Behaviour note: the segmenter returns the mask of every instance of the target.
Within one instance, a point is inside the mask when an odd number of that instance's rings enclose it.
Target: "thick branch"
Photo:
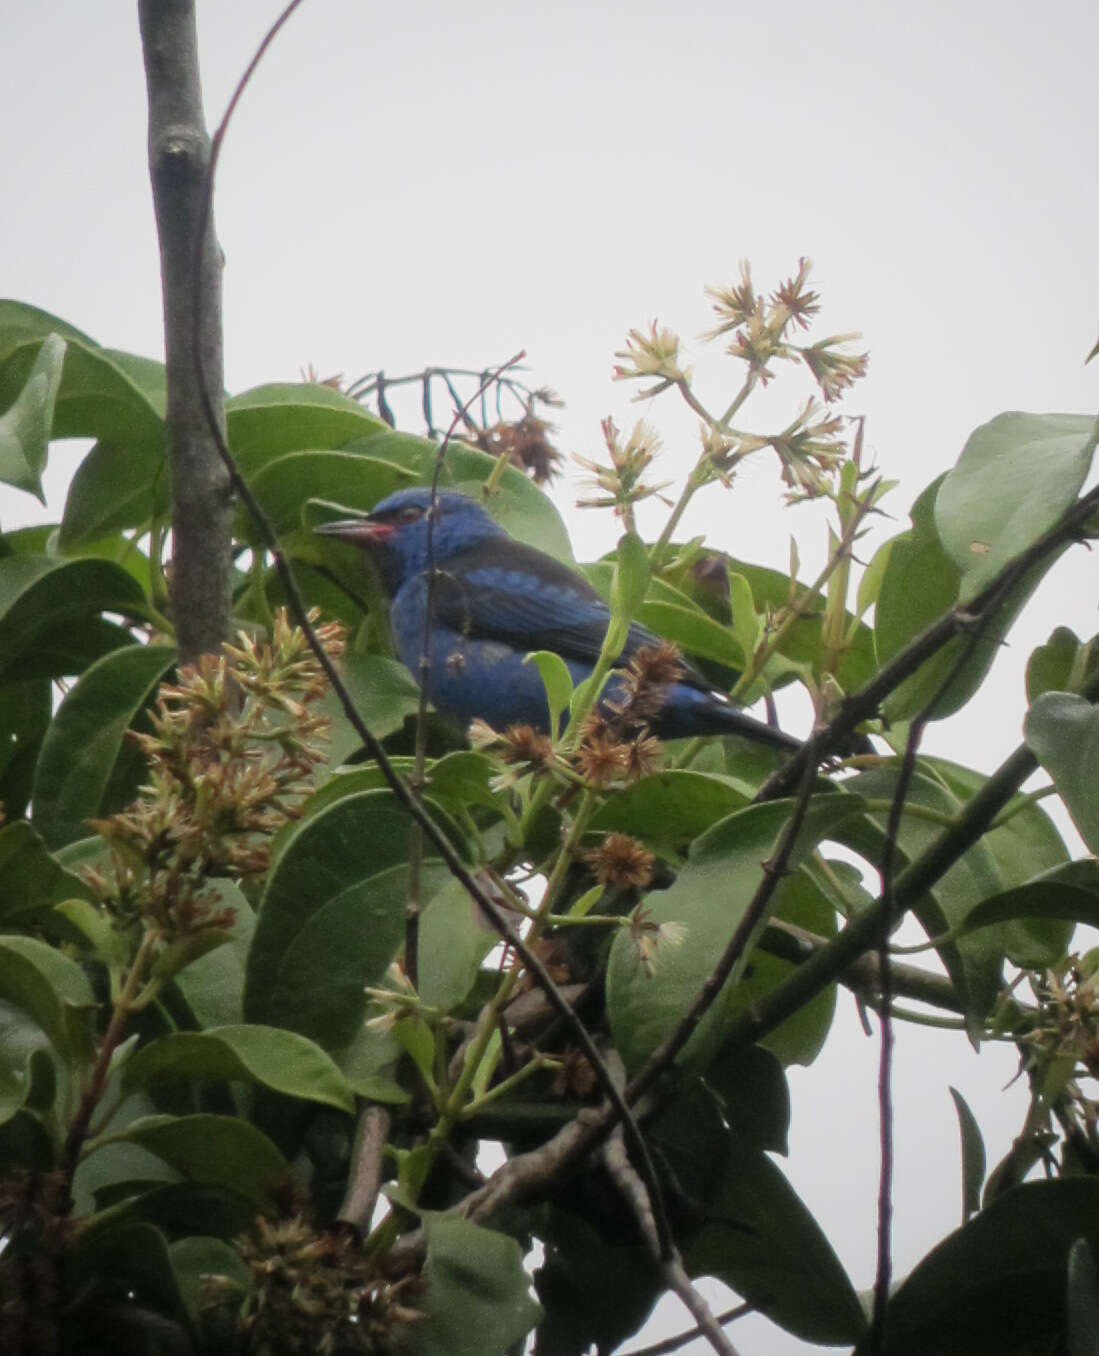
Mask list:
[[[230,483],[207,419],[200,387],[201,370],[220,430],[224,431],[220,253],[204,196],[211,151],[202,108],[193,0],[138,0],[149,107],[148,156],[160,247],[167,375],[167,416],[173,515],[172,609],[181,661],[192,662],[202,653],[217,651],[229,633],[231,578]]]

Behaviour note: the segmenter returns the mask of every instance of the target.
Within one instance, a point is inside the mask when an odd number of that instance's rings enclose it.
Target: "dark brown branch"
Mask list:
[[[230,632],[231,554],[230,480],[218,454],[210,420],[224,437],[221,301],[221,260],[210,213],[203,210],[211,148],[203,114],[193,0],[138,0],[149,108],[148,156],[160,249],[165,336],[168,447],[172,493],[173,550],[170,592],[180,660],[191,664],[203,653],[217,651]],[[193,353],[198,346],[208,399],[204,403]]]

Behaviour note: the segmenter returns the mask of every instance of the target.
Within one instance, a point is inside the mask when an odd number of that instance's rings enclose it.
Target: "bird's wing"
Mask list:
[[[488,639],[509,644],[521,652],[548,648],[565,657],[594,662],[600,651],[609,618],[609,609],[587,582],[551,557],[515,541],[502,537],[440,561],[433,591],[433,613],[437,621],[472,639]]]
[[[600,654],[609,619],[609,607],[586,580],[548,555],[509,538],[499,538],[454,555],[440,563],[433,594],[433,611],[437,621],[472,639],[489,639],[509,644],[519,651],[551,650],[570,660],[594,663]],[[659,638],[636,622],[630,628],[621,657],[627,658],[642,646],[661,644]],[[686,663],[682,681],[705,688],[710,686]]]

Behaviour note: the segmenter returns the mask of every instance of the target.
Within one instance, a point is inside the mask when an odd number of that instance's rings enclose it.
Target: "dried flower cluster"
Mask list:
[[[553,425],[529,413],[515,422],[499,422],[487,428],[472,429],[462,437],[493,457],[506,456],[510,463],[529,475],[537,485],[547,484],[557,476],[562,457],[550,440]],[[553,403],[559,403],[551,392],[539,393],[543,398],[550,397]]]
[[[250,1356],[328,1356],[336,1352],[358,1352],[386,1356],[401,1349],[402,1336],[421,1314],[407,1302],[421,1282],[415,1274],[391,1281],[366,1259],[356,1241],[348,1235],[319,1232],[299,1214],[277,1222],[258,1217],[252,1232],[236,1241],[237,1249],[252,1272],[252,1289],[236,1322]],[[202,1299],[207,1312],[216,1316],[231,1298],[215,1285],[208,1288]]]
[[[282,613],[276,620],[271,644],[260,645],[242,632],[239,647],[226,646],[222,656],[204,656],[197,667],[183,669],[176,684],[162,684],[151,720],[152,732],[132,735],[149,760],[149,782],[131,807],[93,825],[112,847],[110,871],[88,871],[86,876],[118,923],[125,925],[143,915],[168,942],[231,921],[206,886],[213,877],[247,879],[267,869],[271,835],[299,813],[321,755],[317,744],[326,734],[327,720],[311,709],[326,688],[323,672],[301,632],[291,627]],[[341,648],[343,634],[335,624],[318,628],[320,641],[333,654]]]

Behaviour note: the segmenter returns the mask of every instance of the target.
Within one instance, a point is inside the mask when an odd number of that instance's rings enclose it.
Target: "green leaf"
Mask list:
[[[58,334],[51,334],[43,343],[24,386],[16,399],[0,418],[0,481],[30,492],[45,504],[41,475],[46,462],[55,401],[60,384],[66,343]]]
[[[966,936],[986,927],[1000,927],[1006,923],[1038,924],[1042,927],[1020,928],[1005,938],[1004,948],[1012,963],[1022,968],[1036,970],[1050,966],[1063,955],[1072,929],[1061,927],[1051,930],[1049,925],[1056,922],[1083,923],[1099,928],[1099,897],[1091,891],[1051,879],[1039,879],[1034,882],[993,895],[979,902],[967,915],[955,932],[955,936]]]
[[[265,464],[251,481],[250,488],[280,535],[302,527],[302,508],[309,499],[324,499],[338,502],[353,510],[366,510],[394,491],[414,482],[414,474],[400,465],[357,453],[332,450],[304,450],[285,454]],[[243,540],[258,540],[258,530],[242,507],[238,515],[237,533]],[[317,538],[309,537],[308,543],[318,560],[323,550]]]
[[[535,1288],[545,1313],[535,1336],[535,1350],[542,1356],[584,1356],[595,1346],[599,1352],[612,1352],[642,1326],[665,1286],[651,1257],[641,1244],[628,1245],[610,1241],[601,1231],[572,1211],[553,1205],[546,1210],[538,1231],[544,1246],[543,1262],[534,1275]]]
[[[238,1024],[243,1020],[242,1001],[246,960],[255,924],[255,917],[249,902],[233,882],[219,879],[207,883],[218,894],[220,906],[232,908],[235,915],[227,943],[195,959],[174,977],[174,983],[199,1027],[206,1029]]]
[[[88,980],[78,964],[50,946],[32,937],[0,936],[0,996],[27,1014],[40,1026],[57,1050],[69,1061],[79,1063],[89,1058],[91,1051],[91,1029],[88,1017],[95,1006],[95,998]]]
[[[284,1157],[270,1140],[251,1124],[235,1117],[200,1114],[176,1117],[166,1115],[148,1116],[136,1121],[118,1134],[101,1139],[93,1148],[92,1155],[102,1146],[117,1143],[135,1144],[152,1153],[191,1181],[200,1184],[223,1187],[243,1195],[263,1211],[273,1207],[273,1194],[284,1188],[289,1175],[289,1167]]]
[[[1081,646],[1079,639],[1072,630],[1066,627],[1057,627],[1051,634],[1048,641],[1034,650],[1029,657],[1026,670],[1026,690],[1028,702],[1032,703],[1046,691],[1071,691],[1071,679]]]
[[[673,769],[644,778],[607,799],[591,820],[591,830],[629,832],[660,852],[670,855],[682,854],[695,839],[725,816],[746,806],[749,798],[724,776],[683,769]]]
[[[428,902],[420,918],[418,953],[418,991],[423,1003],[447,1013],[462,1002],[474,984],[482,960],[499,938],[460,882],[452,878]]]
[[[962,576],[960,597],[963,602],[975,597],[1009,561],[1015,558],[1054,525],[1080,492],[1095,450],[1094,420],[1089,416],[1060,414],[1038,415],[1014,412],[1001,414],[972,433],[955,468],[945,477],[935,501],[935,523],[941,542]]]
[[[142,1090],[159,1079],[214,1079],[255,1083],[289,1096],[325,1104],[353,1113],[354,1095],[331,1057],[311,1041],[295,1033],[277,1028],[253,1025],[238,1025],[210,1029],[200,1033],[175,1031],[140,1048],[124,1067],[122,1086],[125,1093]]]
[[[706,1206],[707,1223],[697,1237],[684,1248],[684,1262],[692,1276],[711,1275],[724,1281],[773,1321],[805,1341],[839,1346],[854,1342],[866,1328],[865,1318],[857,1294],[822,1230],[776,1166],[762,1150],[747,1145],[730,1134],[723,1180]]]
[[[81,461],[70,485],[60,536],[62,549],[98,539],[119,528],[146,524],[155,507],[167,505],[165,466],[166,439],[162,397],[150,391],[149,364],[131,356],[113,354],[63,326],[57,330],[67,341],[61,379],[55,400],[51,434],[53,438],[98,438],[97,446]],[[6,348],[0,367],[0,404],[11,399],[26,381],[44,341],[27,337],[23,343]]]
[[[178,1239],[169,1245],[170,1260],[182,1299],[193,1324],[201,1326],[209,1299],[211,1282],[238,1292],[238,1302],[250,1291],[252,1280],[251,1271],[236,1248],[222,1239],[205,1235],[192,1235]]]
[[[104,796],[123,747],[125,734],[176,657],[174,647],[133,645],[111,652],[87,669],[61,703],[43,741],[33,787],[34,824],[53,848],[83,837],[88,819],[121,808],[121,804],[104,805]]]
[[[651,599],[640,608],[639,619],[645,626],[676,645],[684,652],[735,669],[742,668],[745,662],[742,647],[731,630],[708,616],[699,609]]]
[[[132,574],[113,562],[94,559],[63,561],[43,556],[12,556],[0,559],[0,678],[37,676],[25,670],[17,671],[17,663],[27,656],[33,656],[60,628],[69,628],[92,615],[105,611],[129,612],[144,605],[144,597]],[[51,676],[73,671],[62,667]]]
[[[573,690],[573,682],[572,677],[563,659],[557,653],[543,650],[529,653],[523,662],[532,662],[537,666],[545,688],[550,719],[549,727],[552,731],[559,729],[561,714],[569,708]]]
[[[248,479],[269,462],[289,452],[310,449],[339,449],[351,442],[388,429],[382,420],[372,415],[360,404],[332,388],[315,383],[261,385],[231,397],[226,402],[226,422],[229,445],[243,475]]]
[[[980,1209],[982,1189],[986,1167],[985,1147],[978,1123],[964,1097],[958,1090],[951,1086],[949,1090],[954,1103],[959,1125],[961,1144],[962,1176],[962,1219],[963,1223]]]
[[[91,891],[79,878],[59,865],[49,853],[40,835],[25,821],[17,821],[0,828],[0,878],[3,882],[3,891],[0,895],[0,918],[6,928],[17,928],[70,897],[91,898]]]
[[[645,928],[639,944],[631,929],[621,929],[612,944],[607,974],[607,1006],[614,1042],[628,1068],[636,1068],[677,1025],[725,949],[763,879],[762,862],[771,854],[792,808],[792,802],[776,801],[743,809],[718,822],[693,845],[686,865],[671,888],[649,894],[643,903]],[[768,917],[784,901],[783,891],[776,891],[722,993],[708,1011],[680,1057],[694,1067],[705,1066],[721,1042],[730,1007],[750,956],[754,973],[767,959],[753,947]],[[841,794],[813,797],[790,866],[795,871],[821,838],[834,835],[841,822],[860,812],[861,800]],[[666,929],[653,936],[652,927]]]
[[[50,680],[38,678],[18,683],[6,683],[0,691],[0,800],[10,821],[24,816],[29,799],[35,764],[40,746],[52,714],[52,694]]]
[[[518,1244],[509,1236],[454,1217],[427,1215],[424,1220],[427,1242],[427,1256],[423,1273],[426,1289],[417,1295],[416,1306],[425,1316],[408,1327],[407,1345],[411,1356],[503,1356],[526,1336],[541,1317],[541,1308],[529,1295],[529,1283]]]
[[[783,1154],[788,1153],[788,1136],[790,1121],[790,1096],[785,1071],[781,1063],[769,1050],[757,1045],[741,1049],[731,1055],[720,1054],[706,1069],[705,1082],[719,1097],[726,1121],[736,1137],[744,1143]]]
[[[1096,795],[1096,759],[1099,754],[1099,711],[1084,698],[1071,693],[1047,692],[1038,698],[1030,708],[1025,721],[1026,742],[1052,778],[1073,820],[1092,853],[1099,853],[1099,799]]]
[[[319,1041],[328,1050],[348,1042],[365,1006],[364,985],[378,983],[403,941],[410,816],[388,791],[367,791],[343,798],[302,823],[288,840],[269,875],[248,960],[244,1004],[246,1020],[296,1030]],[[431,872],[425,871],[425,890],[438,888]]]
[[[762,624],[756,612],[750,584],[742,574],[734,572],[729,575],[730,600],[732,612],[733,632],[742,654],[741,666],[746,668],[751,662],[762,636]]]
[[[360,718],[376,738],[383,739],[401,728],[406,718],[416,713],[419,707],[419,690],[404,665],[379,655],[353,652],[345,655],[339,662],[340,671]],[[336,766],[362,747],[361,738],[351,725],[334,693],[328,692],[314,709],[333,722],[329,743],[329,765]]]
[[[1087,1176],[1024,1183],[1008,1191],[933,1249],[917,1266],[890,1298],[887,1314],[887,1356],[925,1356],[930,1352],[956,1353],[960,1356],[1008,1356],[1012,1353],[1064,1350],[1066,1266],[1069,1251],[1078,1238],[1086,1238],[1094,1251],[1099,1239],[1099,1180]],[[856,1356],[869,1356],[869,1343],[856,1348]]]
[[[78,1233],[67,1282],[73,1286],[74,1293],[97,1293],[103,1302],[113,1298],[118,1307],[114,1337],[120,1341],[141,1330],[135,1326],[132,1330],[125,1320],[127,1310],[138,1306],[156,1315],[161,1326],[167,1320],[177,1325],[172,1334],[176,1342],[186,1339],[187,1314],[167,1243],[162,1233],[150,1224],[121,1221],[110,1227],[94,1228]],[[166,1351],[169,1343],[159,1341],[159,1337],[153,1350]],[[129,1349],[144,1351],[150,1349],[142,1346]]]

